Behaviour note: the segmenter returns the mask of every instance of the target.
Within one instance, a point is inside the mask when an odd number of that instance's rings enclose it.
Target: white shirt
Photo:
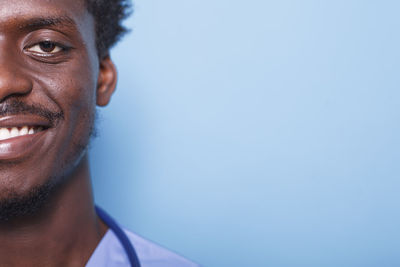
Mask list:
[[[141,265],[141,267],[198,267],[200,266],[178,255],[135,234],[124,229],[136,252]],[[86,267],[125,267],[130,266],[128,258],[123,247],[117,237],[112,230],[109,229],[100,242],[92,255],[86,265]]]

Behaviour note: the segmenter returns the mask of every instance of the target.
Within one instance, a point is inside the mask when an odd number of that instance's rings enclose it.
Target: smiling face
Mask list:
[[[55,183],[73,171],[85,153],[93,125],[96,104],[102,106],[107,104],[115,87],[116,77],[115,69],[109,58],[99,60],[96,49],[94,19],[88,12],[83,1],[57,0],[0,0],[0,202],[8,198],[27,195],[34,189],[50,182]]]

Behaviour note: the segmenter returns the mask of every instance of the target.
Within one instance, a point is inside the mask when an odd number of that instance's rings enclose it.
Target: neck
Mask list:
[[[50,197],[48,204],[36,214],[30,218],[26,218],[6,224],[0,225],[0,258],[3,266],[84,266],[90,256],[105,233],[107,228],[98,218],[95,212],[90,178],[89,167],[87,156],[85,156],[77,167],[63,185],[56,189],[58,191]]]

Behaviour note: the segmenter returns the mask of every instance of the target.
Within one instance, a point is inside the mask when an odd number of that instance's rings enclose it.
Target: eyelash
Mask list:
[[[56,42],[50,41],[43,41],[26,48],[27,51],[32,52],[38,55],[45,56],[52,56],[57,54],[61,52],[65,52],[69,50],[70,48],[66,46]],[[52,50],[47,52],[43,50],[43,47],[40,47],[43,45],[49,45],[53,47],[53,49]],[[54,53],[53,50],[56,50]]]

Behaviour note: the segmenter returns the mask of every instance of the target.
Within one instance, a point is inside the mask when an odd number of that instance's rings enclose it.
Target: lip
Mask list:
[[[42,131],[32,134],[10,138],[4,140],[0,140],[0,160],[13,160],[17,159],[22,158],[38,150],[44,144],[45,136],[52,124],[45,118],[35,115],[19,115],[17,116],[9,116],[0,118],[0,128],[7,128],[29,126],[40,126],[44,128]]]
[[[1,117],[0,120],[0,128],[10,128],[14,127],[33,126],[41,126],[45,128],[47,128],[51,127],[51,124],[49,120],[43,117],[35,115],[12,115],[14,116],[9,116]]]

